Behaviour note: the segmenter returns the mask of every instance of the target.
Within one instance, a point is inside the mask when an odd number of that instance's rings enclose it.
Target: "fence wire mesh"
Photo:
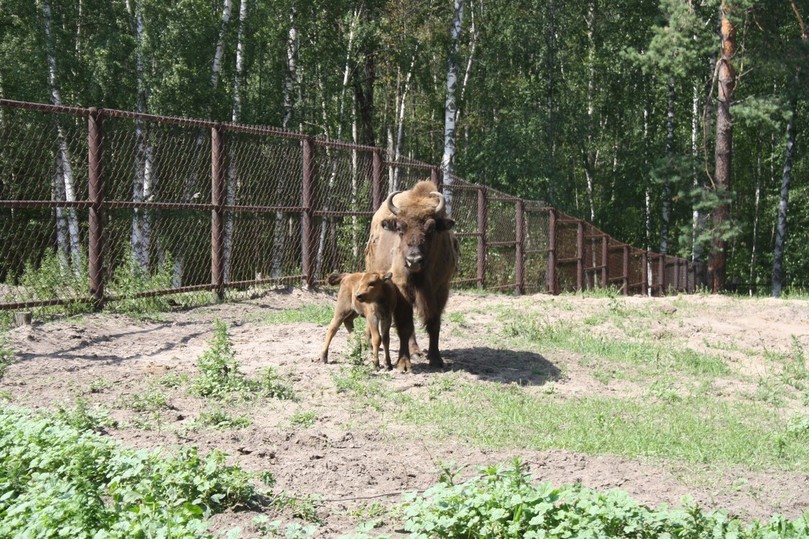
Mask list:
[[[61,305],[87,308],[127,298],[210,290],[220,295],[250,286],[275,283],[321,284],[332,271],[361,271],[365,265],[365,247],[373,213],[392,191],[406,190],[422,179],[431,179],[444,194],[462,255],[453,284],[523,292],[557,292],[611,286],[633,293],[694,289],[693,273],[685,260],[639,250],[618,242],[590,224],[564,214],[540,201],[522,200],[449,174],[442,182],[440,168],[411,159],[386,154],[381,149],[310,138],[276,129],[138,114],[122,111],[59,107],[0,100],[0,310]]]

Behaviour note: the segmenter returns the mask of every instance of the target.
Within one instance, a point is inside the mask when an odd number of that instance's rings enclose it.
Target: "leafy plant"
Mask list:
[[[317,414],[312,411],[298,411],[293,414],[290,419],[290,423],[294,425],[303,427],[308,428],[314,425],[317,419]]]
[[[251,422],[249,418],[242,416],[233,416],[220,409],[213,409],[215,410],[201,412],[195,423],[200,426],[223,430],[241,428],[249,426]]]
[[[125,448],[88,430],[71,426],[59,417],[34,417],[29,411],[0,407],[0,502],[0,537],[66,537],[89,538],[167,537],[193,539],[209,537],[205,517],[229,508],[258,504],[260,493],[254,485],[255,475],[225,464],[225,455],[217,450],[201,457],[194,448],[184,448],[171,452],[159,449],[150,451]]]
[[[480,470],[480,475],[458,485],[448,481],[441,481],[421,494],[406,495],[404,528],[415,539],[439,537],[448,539],[503,538],[517,537],[531,539],[546,537],[695,537],[736,537],[753,539],[775,537],[802,537],[809,532],[809,516],[790,521],[777,515],[767,524],[756,522],[749,525],[720,511],[706,512],[694,504],[688,504],[684,509],[650,508],[639,504],[622,491],[600,492],[585,488],[579,484],[557,487],[545,482],[536,484],[516,459],[511,467],[488,467]]]
[[[2,380],[6,370],[12,362],[14,358],[14,352],[9,346],[7,337],[4,332],[0,332],[0,380]]]
[[[168,296],[162,295],[138,297],[140,293],[171,288],[173,275],[173,262],[171,256],[167,254],[155,273],[150,273],[148,268],[143,268],[133,255],[131,250],[127,249],[124,259],[114,272],[107,292],[117,300],[110,303],[109,308],[115,312],[121,312],[141,316],[145,313],[154,313],[169,309],[170,305]]]
[[[54,415],[56,418],[68,425],[79,430],[86,430],[99,431],[105,427],[110,427],[116,424],[109,416],[107,411],[98,406],[91,408],[87,400],[83,398],[77,398],[74,406],[69,408],[59,405]]]

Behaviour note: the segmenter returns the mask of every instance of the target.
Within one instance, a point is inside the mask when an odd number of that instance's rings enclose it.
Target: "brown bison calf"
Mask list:
[[[392,369],[389,349],[392,318],[397,299],[397,289],[391,282],[391,273],[345,273],[332,275],[327,279],[330,285],[340,284],[334,315],[329,325],[321,352],[321,359],[325,364],[328,360],[328,351],[330,344],[340,325],[344,324],[349,333],[353,333],[354,319],[358,316],[364,316],[367,321],[366,339],[370,333],[372,344],[372,360],[375,367],[380,368],[378,355],[381,340],[384,350],[386,368]]]

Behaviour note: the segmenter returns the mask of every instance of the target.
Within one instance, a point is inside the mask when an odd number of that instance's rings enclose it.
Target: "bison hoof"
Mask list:
[[[397,369],[401,372],[412,372],[412,367],[411,362],[409,358],[400,358],[397,364]]]
[[[323,364],[328,363],[328,353],[322,353],[319,359]]]
[[[445,365],[443,360],[439,354],[428,354],[429,365],[431,368],[442,369]]]

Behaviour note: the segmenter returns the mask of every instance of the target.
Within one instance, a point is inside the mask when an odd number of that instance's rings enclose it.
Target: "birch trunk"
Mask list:
[[[57,230],[57,241],[67,242],[57,245],[60,253],[66,253],[73,270],[78,276],[81,272],[81,251],[78,219],[75,207],[57,208],[56,212]],[[57,144],[56,171],[54,180],[56,187],[54,191],[60,201],[76,202],[74,177],[64,130],[57,122]],[[52,14],[49,0],[41,0],[45,38],[49,84],[52,104],[61,106],[62,102],[57,79],[57,67],[52,30]],[[58,232],[60,228],[67,230],[66,237]],[[64,262],[68,262],[67,257]]]
[[[231,118],[232,122],[237,123],[241,120],[241,96],[244,73],[244,29],[248,12],[248,0],[241,0],[239,8],[239,23],[237,37],[236,64],[236,71],[234,76],[233,95]],[[235,156],[232,151],[232,146],[228,144],[227,149],[229,154],[226,183],[225,203],[229,206],[235,205],[238,199],[240,185]],[[227,211],[225,215],[224,232],[224,283],[229,283],[231,279],[234,224],[234,211]]]
[[[290,12],[290,24],[287,41],[287,66],[283,94],[283,103],[284,113],[282,123],[282,128],[287,129],[293,118],[294,106],[294,97],[298,79],[297,63],[299,48],[299,39],[295,20],[297,12],[294,6]],[[281,277],[283,272],[283,259],[285,244],[284,214],[280,211],[276,211],[273,236],[273,251],[271,267],[271,277],[276,278]],[[283,189],[281,181],[276,184],[275,203],[281,204]]]
[[[446,214],[451,217],[452,211],[452,191],[448,188],[452,185],[455,166],[456,143],[457,109],[455,94],[458,81],[458,55],[464,5],[463,0],[453,0],[453,16],[450,29],[451,44],[447,62],[446,90],[444,141],[444,150],[441,165],[443,173],[444,195],[446,203]]]
[[[139,118],[135,120],[135,134],[136,148],[133,184],[133,202],[141,202],[150,200],[153,189],[153,155],[152,146],[148,143],[144,121]],[[142,8],[142,0],[134,0],[134,7],[131,1],[127,0],[126,8],[134,26],[136,41],[136,47],[135,51],[137,86],[136,111],[142,114],[146,112],[147,93],[144,73],[143,50],[143,44],[145,37],[145,25]],[[135,208],[133,212],[131,235],[131,244],[133,261],[144,271],[148,271],[151,239],[151,216],[147,209]]]

